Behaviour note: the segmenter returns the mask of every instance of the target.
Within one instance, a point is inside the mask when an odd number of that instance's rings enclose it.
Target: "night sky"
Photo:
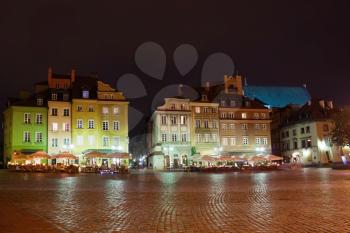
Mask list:
[[[134,61],[134,52],[140,44],[147,41],[153,41],[162,45],[168,57],[166,77],[159,85],[146,86],[149,94],[155,93],[160,86],[171,83],[176,75],[171,58],[175,48],[184,43],[192,44],[199,52],[199,61],[194,70],[189,75],[199,79],[202,64],[207,56],[216,52],[223,52],[233,57],[238,72],[246,77],[249,84],[260,85],[293,85],[300,86],[305,83],[313,96],[332,99],[338,104],[350,104],[350,98],[347,94],[350,83],[350,13],[350,1],[333,1],[195,1],[191,0],[181,1],[97,1],[46,0],[35,1],[1,0],[0,13],[0,78],[1,102],[9,96],[14,96],[21,89],[30,89],[35,82],[46,80],[48,66],[52,66],[54,71],[61,73],[68,73],[72,67],[76,68],[78,73],[82,75],[97,71],[101,80],[114,84],[116,78],[126,73],[135,73],[146,83],[152,82],[138,70]]]

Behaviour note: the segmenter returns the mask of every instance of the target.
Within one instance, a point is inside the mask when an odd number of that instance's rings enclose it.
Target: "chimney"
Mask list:
[[[209,91],[210,87],[210,82],[208,81],[207,80],[205,89],[208,91]]]
[[[52,74],[53,72],[51,67],[49,67],[48,70],[48,86],[51,87],[53,86],[52,79]]]
[[[76,74],[76,73],[75,69],[72,69],[71,72],[71,84],[75,82]]]
[[[183,95],[183,85],[181,84],[179,84],[178,89],[178,96],[182,97]]]
[[[333,109],[333,101],[327,101],[327,106],[329,109]]]
[[[322,108],[325,108],[325,101],[324,100],[320,100],[319,103]]]

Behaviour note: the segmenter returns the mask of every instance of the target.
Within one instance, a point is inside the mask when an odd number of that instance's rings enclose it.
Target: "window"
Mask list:
[[[54,122],[52,124],[52,130],[54,131],[58,131],[58,123]]]
[[[176,109],[176,105],[175,104],[171,104],[171,109],[174,110]]]
[[[289,137],[289,131],[286,131],[285,133],[286,137]]]
[[[209,127],[209,121],[208,120],[204,120],[204,128],[208,129]]]
[[[68,101],[69,99],[69,94],[68,93],[64,93],[63,96],[63,101]]]
[[[182,133],[181,136],[181,141],[183,142],[187,142],[187,133]]]
[[[197,119],[196,122],[196,128],[200,128],[201,126],[201,121]]]
[[[36,114],[36,123],[38,124],[42,124],[43,117],[41,113],[37,113],[39,114]]]
[[[305,132],[305,128],[301,128],[301,134],[304,134]]]
[[[212,127],[215,129],[217,129],[217,122],[218,121],[214,120],[212,122]]]
[[[64,138],[63,141],[63,143],[65,146],[69,146],[70,144],[70,139],[68,138]]]
[[[116,136],[115,136],[113,137],[112,138],[112,146],[119,147],[120,143],[120,137]]]
[[[161,125],[167,125],[167,116],[166,115],[162,115],[161,118]]]
[[[216,113],[217,112],[216,108],[212,108],[212,113]]]
[[[263,124],[261,125],[262,129],[263,130],[267,130],[267,124]]]
[[[233,107],[237,106],[236,105],[236,104],[235,100],[231,100],[230,102],[230,106]]]
[[[31,114],[29,113],[24,113],[24,123],[26,124],[30,124],[31,122]]]
[[[57,116],[58,114],[58,109],[56,108],[52,108],[51,111],[51,115],[53,116]]]
[[[77,108],[77,112],[82,112],[83,110],[82,106],[80,105],[78,105]]]
[[[195,107],[195,111],[196,113],[200,113],[200,107]]]
[[[248,137],[243,137],[243,145],[248,145],[249,141],[248,142]]]
[[[84,140],[82,135],[78,135],[77,138],[77,144],[78,146],[82,146],[84,144]]]
[[[324,124],[323,127],[323,131],[328,132],[329,130],[329,128],[328,124]]]
[[[231,137],[230,140],[230,144],[232,145],[236,145],[236,137]]]
[[[247,113],[242,113],[241,115],[242,119],[246,119],[247,117]]]
[[[177,120],[176,122],[177,119],[176,116],[171,116],[171,123],[172,125],[176,125],[177,124]]]
[[[95,128],[94,125],[94,120],[93,119],[89,119],[88,122],[88,129],[94,129]]]
[[[83,90],[82,95],[82,96],[84,99],[88,99],[89,97],[89,91],[87,90]]]
[[[255,124],[254,127],[255,130],[259,130],[260,128],[260,124]]]
[[[228,114],[228,118],[233,119],[234,117],[234,113],[233,112],[229,112]]]
[[[302,142],[302,148],[306,148],[306,141],[304,140],[300,141]]]
[[[232,130],[235,130],[235,124],[229,124],[229,128]]]
[[[208,107],[204,107],[203,111],[204,109],[204,113],[208,113],[209,111]]]
[[[172,141],[175,142],[177,141],[177,134],[176,133],[172,133]]]
[[[102,130],[107,131],[105,130],[109,130],[109,122],[107,121],[103,121],[102,124]]]
[[[202,99],[203,101],[207,101],[208,100],[207,95],[202,94]]]
[[[222,144],[225,146],[229,145],[228,144],[228,138],[224,137],[223,139],[222,137]]]
[[[209,143],[210,141],[210,134],[204,134],[204,141],[205,143]]]
[[[103,136],[102,140],[103,142],[103,147],[108,147],[109,145],[109,137],[107,136]]]
[[[183,125],[187,124],[187,116],[185,116],[181,115],[180,118],[180,124]]]
[[[52,93],[51,98],[54,102],[55,101],[57,100],[57,93]]]
[[[166,142],[167,140],[167,134],[166,133],[162,133],[162,142]]]
[[[113,107],[113,114],[117,115],[118,113],[119,115],[119,107]]]
[[[259,119],[259,113],[254,113],[253,116],[254,119]]]
[[[306,128],[306,133],[310,133],[310,127],[308,125]]]
[[[180,107],[181,110],[185,110],[186,109],[185,104],[181,104]]]
[[[69,116],[70,114],[69,109],[64,109],[63,114],[65,116]]]
[[[89,106],[88,108],[88,112],[94,112],[94,107],[93,106]]]
[[[103,115],[104,114],[108,114],[109,112],[109,111],[108,107],[103,107],[102,110]]]
[[[118,122],[120,121],[114,121],[113,124],[113,130],[119,130],[120,123]]]
[[[312,147],[311,139],[308,139],[307,142],[307,147],[310,148]]]
[[[227,125],[225,124],[221,124],[221,128],[224,130],[228,129],[227,128]]]
[[[196,142],[199,143],[201,142],[201,134],[196,134]]]
[[[255,143],[256,141],[257,146],[258,145],[262,142],[261,141],[259,137],[257,137]]]
[[[24,142],[30,142],[30,132],[26,131],[24,133],[24,139],[23,137]]]
[[[268,143],[268,138],[263,138],[263,145],[267,145]]]
[[[70,130],[70,124],[68,123],[63,123],[63,129],[65,132],[69,132]]]
[[[294,137],[295,135],[296,137],[296,129],[293,129],[292,133]]]
[[[248,130],[248,125],[244,123],[244,124],[241,125],[242,130]]]
[[[59,89],[60,87],[59,83],[56,83],[55,87],[56,85],[56,89]]]
[[[58,146],[58,138],[52,138],[51,141],[51,146],[55,148],[59,147]]]
[[[212,134],[212,142],[217,142],[217,134]]]
[[[220,116],[221,114],[221,118],[226,118],[226,112],[221,112]]]
[[[82,129],[83,127],[83,120],[82,119],[78,119],[77,122],[77,127],[78,129]]]
[[[37,100],[37,104],[38,106],[42,106],[43,104],[43,99],[42,98],[38,98]]]
[[[294,149],[298,149],[298,144],[296,140],[292,143],[294,144]]]
[[[220,103],[220,104],[223,108],[224,106],[225,108],[226,102],[225,100],[221,100]]]
[[[89,135],[88,137],[88,141],[89,145],[94,145],[95,143],[95,136],[93,135]]]
[[[261,113],[261,117],[262,119],[266,119],[266,113]]]

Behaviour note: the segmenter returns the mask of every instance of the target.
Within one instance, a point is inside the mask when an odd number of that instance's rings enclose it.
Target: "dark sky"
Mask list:
[[[134,54],[137,47],[145,41],[154,41],[163,46],[168,57],[172,56],[174,49],[181,44],[188,43],[196,47],[199,53],[199,62],[191,76],[199,76],[201,65],[209,54],[216,52],[224,52],[232,57],[240,73],[247,77],[249,84],[284,85],[301,85],[306,82],[311,95],[333,99],[339,104],[350,103],[350,99],[348,95],[350,67],[350,13],[350,1],[335,0],[323,1],[271,1],[267,0],[261,1],[195,1],[191,0],[179,1],[131,1],[112,0],[108,1],[66,0],[45,0],[37,1],[1,0],[0,13],[0,88],[2,101],[8,96],[13,96],[21,89],[28,88],[36,81],[46,80],[47,66],[52,66],[55,72],[66,73],[74,66],[80,74],[98,73],[101,79],[112,83],[115,78],[125,73],[133,73],[140,74],[134,62]]]

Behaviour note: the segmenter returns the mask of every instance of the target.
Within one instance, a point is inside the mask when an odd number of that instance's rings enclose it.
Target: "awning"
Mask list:
[[[32,154],[31,155],[30,157],[33,159],[50,159],[50,157],[46,152],[42,151],[38,151]]]
[[[111,158],[124,159],[128,159],[130,158],[128,153],[113,153],[105,155],[108,157],[106,158]]]
[[[64,153],[61,153],[51,156],[52,159],[64,159],[75,160],[78,158],[72,154],[71,154],[67,152],[62,152]]]
[[[264,157],[266,158],[266,159],[270,161],[276,161],[283,160],[283,158],[278,156],[272,155],[268,155]]]

